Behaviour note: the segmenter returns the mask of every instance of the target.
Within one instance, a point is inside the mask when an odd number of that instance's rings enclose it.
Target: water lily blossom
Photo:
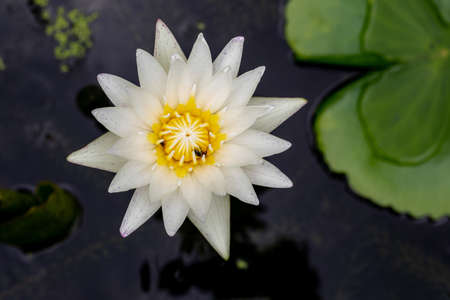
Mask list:
[[[229,257],[230,239],[230,195],[248,204],[258,205],[259,201],[252,184],[277,188],[287,188],[292,186],[291,180],[264,158],[287,150],[292,144],[269,133],[302,107],[307,101],[299,98],[273,98],[253,97],[253,93],[266,68],[260,67],[238,76],[244,40],[243,36],[233,38],[213,62],[207,42],[200,32],[187,59],[170,30],[162,21],[157,20],[154,56],[139,48],[136,54],[140,87],[114,75],[98,74],[98,81],[106,94],[115,106],[96,109],[91,113],[109,131],[83,148],[69,155],[67,159],[73,163],[117,173],[107,190],[112,193],[135,189],[119,230],[125,238],[148,220],[161,207],[166,233],[173,237],[187,216],[224,260]]]

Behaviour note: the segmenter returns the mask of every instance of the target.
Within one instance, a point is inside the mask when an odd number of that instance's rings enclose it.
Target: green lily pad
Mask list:
[[[374,153],[383,158],[399,164],[420,164],[437,154],[443,142],[447,139],[450,95],[447,87],[450,71],[448,63],[439,63],[428,61],[420,61],[415,64],[398,65],[380,73],[380,79],[367,87],[359,105],[360,120],[365,127],[367,137],[371,144]]]
[[[66,191],[51,183],[40,183],[36,189],[35,194],[25,193],[7,190],[1,190],[0,193],[0,203],[8,203],[4,210],[0,212],[8,212],[8,218],[3,218],[4,214],[0,214],[0,242],[16,246],[26,252],[37,251],[43,249],[52,245],[68,236],[76,219],[80,212],[80,207],[75,197]],[[4,198],[8,200],[1,202]],[[10,217],[14,212],[14,217]]]
[[[354,27],[361,28],[359,35],[353,30],[335,32],[332,41],[359,41],[361,58],[368,52],[379,57],[392,64],[378,65],[372,72],[326,97],[317,110],[314,127],[318,147],[332,171],[346,174],[350,185],[354,191],[382,206],[389,206],[396,210],[416,217],[427,216],[437,218],[450,214],[450,119],[450,29],[444,16],[450,9],[450,1],[428,0],[366,0],[366,7],[362,8],[361,3],[349,8],[341,3],[340,10],[327,9],[324,18],[345,24],[349,21],[350,14],[357,6],[364,15],[363,22],[356,22]],[[323,49],[316,48],[317,42],[307,56],[299,57],[311,61],[310,57],[319,57],[319,62],[342,64],[346,61],[341,48],[331,52],[323,59]],[[308,0],[291,0],[286,16],[292,20],[299,16],[305,17],[305,12],[314,4]],[[311,35],[310,41],[323,35],[321,29],[294,27],[288,20],[286,34],[288,38],[292,31],[298,31],[295,36]],[[315,6],[328,7],[342,1],[332,0],[315,1]],[[293,47],[294,51],[308,47],[299,39]],[[367,60],[362,59],[360,65],[371,67]],[[349,59],[346,65],[355,65],[354,59]],[[333,61],[337,56],[344,60]],[[301,13],[293,13],[292,8]]]
[[[441,16],[445,23],[450,24],[450,1],[446,0],[433,0],[438,9]]]
[[[368,51],[364,51],[360,38],[366,26],[366,16],[371,2],[364,0],[290,0],[286,9],[286,38],[290,46],[298,59],[316,62],[348,65],[357,66],[380,66],[387,65],[389,62],[382,57]]]
[[[362,39],[365,49],[378,54],[390,61],[401,62],[420,61],[434,55],[438,55],[441,50],[449,45],[449,32],[438,16],[436,8],[431,2],[431,0],[412,0],[408,1],[400,0],[373,0],[367,27]]]
[[[19,192],[14,190],[0,189],[0,221],[4,220],[3,221],[24,213],[30,208],[35,205],[39,204],[39,200],[30,193]]]

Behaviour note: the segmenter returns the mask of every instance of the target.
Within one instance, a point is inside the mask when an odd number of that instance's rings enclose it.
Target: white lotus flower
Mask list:
[[[208,45],[201,32],[194,44],[190,56],[186,58],[176,40],[165,24],[159,20],[156,25],[156,35],[154,56],[143,50],[137,49],[137,63],[140,87],[114,75],[98,74],[98,81],[106,94],[115,106],[92,110],[95,118],[110,131],[67,157],[70,162],[117,173],[107,191],[112,193],[136,189],[124,217],[120,231],[125,238],[143,224],[161,207],[166,231],[171,237],[175,234],[187,216],[220,255],[225,259],[229,257],[230,228],[230,195],[250,204],[258,205],[259,201],[252,184],[270,187],[287,188],[292,186],[292,181],[273,165],[262,158],[285,151],[292,144],[269,133],[303,106],[307,101],[297,98],[260,98],[252,96],[265,68],[259,67],[237,77],[241,59],[244,37],[232,38],[213,63]]]

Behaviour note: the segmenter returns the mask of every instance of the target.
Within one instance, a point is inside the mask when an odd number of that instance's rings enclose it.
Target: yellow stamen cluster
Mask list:
[[[177,107],[173,108],[166,104],[163,113],[160,117],[158,122],[152,125],[153,132],[149,133],[148,138],[155,146],[155,151],[157,155],[157,164],[167,166],[175,172],[178,177],[184,177],[187,173],[192,171],[196,166],[206,164],[214,164],[214,152],[218,150],[225,139],[226,135],[220,132],[219,118],[217,114],[213,114],[208,110],[202,110],[197,108],[194,97],[191,97],[186,104],[179,104]]]

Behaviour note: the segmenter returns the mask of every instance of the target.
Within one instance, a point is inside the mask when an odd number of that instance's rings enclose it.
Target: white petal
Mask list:
[[[191,71],[187,64],[183,62],[183,69],[181,73],[180,79],[178,83],[178,99],[179,103],[185,104],[189,99],[191,95],[196,95],[192,93],[195,92],[194,82],[192,76]]]
[[[172,192],[176,190],[178,186],[177,184],[178,178],[173,171],[169,170],[166,166],[157,166],[154,171],[151,184],[149,189],[150,197],[151,201],[161,201],[162,197],[167,195]]]
[[[137,86],[132,83],[115,75],[107,74],[99,74],[97,77],[98,82],[107,96],[115,106],[128,106],[128,96],[127,89],[135,87]]]
[[[105,128],[119,136],[124,137],[134,134],[140,130],[144,129],[144,124],[138,119],[136,115],[131,108],[123,107],[107,107],[103,108],[94,109],[92,112],[93,115]]]
[[[167,233],[170,236],[174,236],[183,223],[189,211],[189,206],[183,198],[178,190],[163,198],[162,203],[162,208],[164,225]]]
[[[224,143],[221,147],[217,152],[214,157],[216,162],[221,166],[230,167],[235,167],[262,163],[262,158],[247,148],[246,147],[231,143]]]
[[[246,203],[254,205],[258,205],[259,201],[252,185],[248,177],[242,169],[238,167],[233,167],[231,168],[222,168],[223,173],[226,181],[227,192],[231,195],[237,198]]]
[[[257,119],[263,116],[271,111],[274,107],[267,105],[260,106],[253,106],[234,108],[228,109],[219,113],[220,120],[222,129],[222,132],[226,134],[226,139],[230,140],[249,128],[255,123]]]
[[[121,168],[126,161],[122,158],[115,155],[109,154],[107,152],[111,147],[111,146],[120,138],[112,133],[108,132],[93,141],[84,147],[70,154],[67,158],[68,161],[72,163],[103,170],[107,171],[116,172]]]
[[[188,66],[191,71],[193,81],[199,86],[204,86],[205,82],[209,81],[212,76],[212,71],[213,69],[212,64],[212,60],[210,50],[208,45],[201,32],[193,46],[193,47],[188,59]]]
[[[161,204],[160,202],[151,202],[149,198],[148,187],[141,187],[143,188],[136,189],[130,202],[127,210],[123,219],[120,229],[121,234],[124,238],[133,232],[143,224],[160,208]]]
[[[229,107],[236,107],[243,106],[247,105],[247,104],[254,93],[258,84],[263,76],[266,67],[259,67],[251,71],[245,73],[241,75],[233,81],[233,89],[229,97],[228,104]]]
[[[128,161],[117,173],[113,179],[108,189],[108,193],[113,193],[126,191],[144,186],[149,185],[151,181],[153,173],[152,169],[152,165],[145,163],[137,161]]]
[[[206,188],[212,192],[218,195],[224,196],[226,194],[225,181],[224,177],[222,173],[219,168],[211,165],[200,166],[195,168],[193,172],[193,176]]]
[[[107,152],[124,158],[129,160],[133,160],[145,162],[150,164],[156,161],[156,154],[153,152],[154,146],[147,138],[147,132],[139,132],[132,136],[118,139]]]
[[[225,69],[215,74],[212,78],[210,82],[199,90],[196,100],[198,106],[204,109],[208,109],[214,113],[220,109],[223,105],[227,99],[231,91],[232,85],[232,77],[230,72],[230,68],[225,68]]]
[[[168,74],[166,89],[166,94],[165,98],[166,103],[173,108],[178,104],[179,96],[179,90],[180,82],[185,74],[186,67],[186,63],[178,56],[174,55],[171,60],[170,68]]]
[[[243,37],[235,37],[225,46],[214,62],[213,66],[214,68],[214,74],[222,70],[227,67],[229,67],[232,69],[230,71],[233,77],[233,78],[237,76],[241,62],[242,54],[244,39]]]
[[[252,128],[263,131],[267,132],[271,132],[306,104],[307,100],[300,98],[278,98],[254,97],[250,100],[249,105],[270,105],[274,107],[274,109],[264,116],[258,119],[252,127]]]
[[[272,164],[264,160],[262,164],[243,167],[244,172],[246,173],[250,180],[253,184],[263,186],[275,188],[289,188],[293,186],[292,181],[283,173],[276,167]]]
[[[179,55],[185,62],[186,58],[178,43],[170,30],[165,23],[158,19],[156,24],[154,56],[165,70],[168,71],[169,69],[171,57],[175,54]]]
[[[252,129],[248,129],[238,136],[232,139],[230,142],[243,146],[249,149],[259,156],[264,157],[280,153],[291,147],[291,143],[287,141],[265,132]]]
[[[149,92],[141,88],[138,87],[127,90],[129,91],[129,99],[132,106],[136,115],[140,117],[140,120],[144,123],[150,128],[154,123],[159,121],[159,118],[163,111],[160,100],[158,99]]]
[[[183,178],[182,183],[180,187],[182,195],[192,210],[195,215],[201,220],[205,220],[210,205],[211,199],[211,192],[205,188],[195,179],[190,175],[188,175]]]
[[[217,196],[213,195],[209,211],[205,221],[203,222],[199,219],[191,212],[188,215],[189,218],[215,250],[220,254],[223,259],[228,260],[229,256],[230,242],[230,201],[229,196]]]
[[[167,75],[165,71],[158,61],[149,53],[141,49],[137,49],[136,54],[138,74],[139,78],[140,86],[145,89],[149,91],[154,95],[161,98],[164,94],[164,89],[166,85]]]

